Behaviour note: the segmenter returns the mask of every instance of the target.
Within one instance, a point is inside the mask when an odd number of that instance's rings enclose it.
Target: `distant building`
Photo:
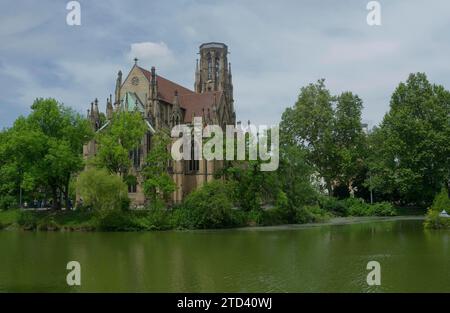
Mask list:
[[[200,57],[196,64],[194,91],[180,85],[157,74],[154,66],[149,71],[137,65],[137,58],[134,65],[124,79],[120,70],[117,75],[114,102],[111,94],[106,103],[106,121],[101,119],[97,98],[91,105],[88,116],[95,131],[100,132],[108,126],[114,112],[124,110],[140,112],[147,126],[147,131],[138,148],[130,152],[130,156],[133,166],[131,174],[136,177],[137,185],[129,185],[129,195],[134,205],[140,206],[147,202],[143,192],[141,172],[143,163],[152,147],[152,137],[156,130],[163,129],[169,130],[177,124],[192,124],[194,117],[202,117],[205,123],[223,126],[228,125],[235,125],[236,119],[234,107],[231,65],[227,60],[228,48],[225,44],[212,42],[202,44],[199,51]],[[168,163],[168,170],[176,184],[177,188],[173,195],[173,202],[179,202],[190,192],[213,178],[214,172],[222,166],[222,161],[175,161]],[[84,146],[84,157],[88,158],[96,155],[97,146],[94,140]]]

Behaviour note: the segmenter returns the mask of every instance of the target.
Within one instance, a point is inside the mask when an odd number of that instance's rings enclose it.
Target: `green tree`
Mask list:
[[[293,145],[303,148],[306,152],[306,159],[309,162],[325,181],[328,192],[332,194],[332,183],[335,176],[334,167],[336,163],[333,144],[333,110],[332,106],[333,98],[328,89],[326,89],[323,78],[315,84],[310,84],[306,87],[302,87],[298,98],[293,108],[289,108],[282,114],[282,121],[280,125],[280,130],[285,141]]]
[[[145,167],[143,171],[144,181],[144,192],[152,201],[153,205],[158,206],[161,204],[167,204],[170,200],[170,195],[176,190],[176,186],[171,176],[168,172],[168,167],[171,157],[169,150],[170,148],[171,138],[161,130],[152,137],[152,146],[147,157]]]
[[[72,177],[83,168],[82,149],[83,144],[93,136],[88,122],[78,114],[53,99],[37,99],[31,107],[32,111],[28,117],[19,117],[6,136],[6,141],[2,143],[1,153],[8,161],[2,166],[3,170],[8,170],[16,169],[20,187],[26,191],[45,190],[49,192],[52,199],[54,209],[60,208],[63,196],[67,206],[69,201],[69,183]]]
[[[110,173],[118,173],[124,180],[131,166],[131,161],[129,155],[130,151],[138,147],[145,133],[146,129],[145,123],[140,112],[133,112],[121,111],[115,113],[110,121],[108,126],[98,133],[96,139],[99,145],[97,156],[93,163],[100,167],[104,167],[110,171]]]
[[[295,156],[288,147],[296,147],[301,151],[302,157],[324,181],[329,195],[333,195],[333,187],[337,185],[344,185],[349,190],[357,175],[361,173],[364,167],[365,136],[362,130],[361,119],[362,102],[360,98],[350,92],[345,92],[338,96],[333,96],[325,86],[323,78],[316,83],[302,88],[294,107],[286,109],[282,116],[280,127],[281,139],[286,150],[285,156]]]
[[[337,102],[334,116],[333,135],[333,142],[336,161],[336,179],[338,184],[346,187],[348,191],[353,189],[357,176],[365,170],[366,146],[366,137],[362,128],[361,117],[363,105],[360,98],[350,92],[345,92],[337,97]]]
[[[450,153],[450,93],[439,85],[431,84],[424,73],[411,74],[405,83],[400,83],[391,97],[390,110],[385,116],[379,128],[374,131],[370,139],[371,152],[370,169],[372,176],[371,182],[368,182],[373,188],[391,200],[397,200],[407,204],[427,205],[431,202],[434,196],[442,187],[449,185]]]
[[[276,202],[277,197],[279,193],[279,184],[277,180],[277,175],[275,171],[261,171],[261,165],[264,161],[257,157],[257,160],[237,160],[237,143],[235,139],[234,146],[235,157],[233,161],[225,161],[224,167],[215,174],[216,177],[223,177],[228,181],[232,182],[231,186],[234,186],[233,192],[230,196],[236,203],[243,211],[260,210],[262,205]],[[257,143],[255,134],[248,133],[245,138],[245,148],[246,158],[249,158],[251,146]],[[260,145],[266,141],[262,138],[263,134],[260,134]],[[260,150],[263,147],[259,146]],[[270,147],[270,140],[268,144]],[[225,141],[224,146],[227,145]]]
[[[90,207],[97,211],[103,212],[113,210],[119,210],[124,208],[124,204],[128,204],[128,190],[126,185],[120,177],[116,174],[110,174],[106,169],[90,168],[79,175],[76,184],[77,191],[83,200],[83,205]]]

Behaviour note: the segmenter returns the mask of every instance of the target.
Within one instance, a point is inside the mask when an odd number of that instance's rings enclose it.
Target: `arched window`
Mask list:
[[[220,67],[219,62],[219,58],[216,58],[215,63],[215,77],[216,81],[218,80],[219,76],[219,69]]]
[[[211,57],[209,54],[208,59],[208,80],[212,79],[212,66],[213,66]]]

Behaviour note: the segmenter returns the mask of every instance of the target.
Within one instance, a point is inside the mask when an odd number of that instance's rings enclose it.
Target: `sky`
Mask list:
[[[81,8],[81,25],[69,26],[66,21],[68,1],[62,0],[1,0],[0,5],[0,128],[10,127],[18,116],[28,114],[35,98],[52,97],[84,115],[94,98],[98,97],[101,110],[105,109],[107,96],[114,93],[115,82],[119,69],[126,75],[134,63],[133,58],[137,56],[139,65],[145,68],[156,67],[157,73],[186,87],[193,89],[195,64],[199,45],[205,42],[216,41],[228,44],[232,66],[236,119],[262,125],[272,125],[279,122],[283,111],[295,103],[301,87],[323,78],[334,95],[349,90],[359,95],[364,103],[363,120],[373,126],[380,122],[389,108],[390,97],[396,86],[413,72],[425,72],[431,82],[450,88],[450,0],[380,0],[381,26],[369,26],[366,19],[368,13],[366,0],[285,0],[230,0],[224,1],[202,0],[103,1],[79,0]]]

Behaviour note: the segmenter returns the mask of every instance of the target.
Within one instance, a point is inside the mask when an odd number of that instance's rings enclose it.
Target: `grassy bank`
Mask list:
[[[184,229],[204,229],[278,225],[289,223],[277,209],[245,212],[234,208],[229,212],[222,212],[205,216],[179,208],[175,209],[163,209],[119,211],[113,210],[108,212],[76,211],[30,211],[14,210],[0,211],[0,229],[17,228],[24,230],[36,231],[142,231]],[[297,223],[320,222],[327,221],[332,215],[317,216],[312,213],[308,213]]]
[[[386,209],[384,205],[378,206],[364,212],[357,203],[356,207],[351,205],[347,210],[350,214],[338,214],[342,208],[336,207],[332,210],[327,211],[319,206],[311,206],[299,208],[293,211],[287,211],[276,207],[264,210],[244,211],[236,208],[228,209],[217,207],[180,207],[169,209],[129,210],[125,211],[113,210],[100,212],[76,210],[72,211],[30,211],[14,210],[0,211],[0,229],[12,229],[16,228],[31,231],[141,231],[187,229],[209,229],[232,228],[254,226],[271,226],[291,224],[324,223],[329,221],[338,216],[395,216],[394,211]]]

